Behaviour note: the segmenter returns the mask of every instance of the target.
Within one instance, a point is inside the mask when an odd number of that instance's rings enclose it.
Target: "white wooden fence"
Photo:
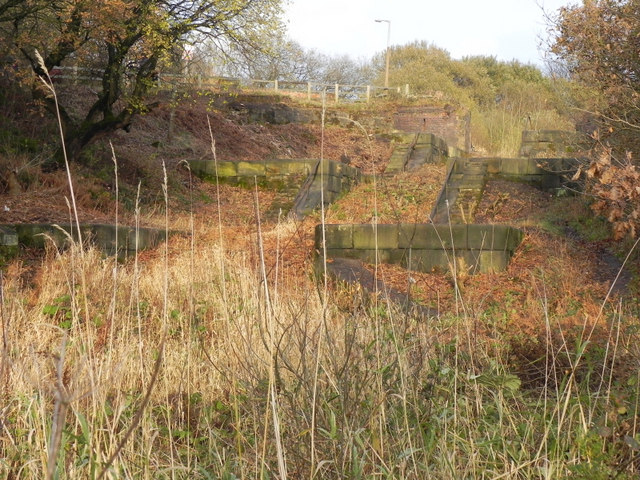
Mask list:
[[[351,85],[281,80],[269,80],[247,79],[218,76],[212,77],[204,77],[200,75],[190,76],[178,74],[160,73],[157,78],[158,88],[169,90],[182,88],[226,90],[264,90],[306,97],[309,101],[313,99],[321,99],[323,94],[332,98],[337,103],[341,101],[350,102],[370,102],[372,98],[387,96],[391,93],[405,96],[409,96],[409,84],[402,87],[385,87],[366,85]],[[62,81],[76,83],[101,83],[103,70],[78,67],[68,67],[56,66],[50,72],[51,77],[55,82]]]

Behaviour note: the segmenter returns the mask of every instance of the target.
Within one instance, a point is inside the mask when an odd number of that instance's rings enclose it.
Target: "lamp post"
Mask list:
[[[384,87],[388,89],[389,85],[389,75],[390,53],[390,27],[391,23],[390,20],[380,19],[376,19],[375,22],[380,23],[387,23],[388,27],[387,37],[386,58],[385,79],[385,83]]]

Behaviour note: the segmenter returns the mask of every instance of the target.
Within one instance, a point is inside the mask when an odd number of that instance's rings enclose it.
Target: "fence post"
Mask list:
[[[276,78],[274,81],[274,89],[277,93],[278,89],[278,81]]]
[[[339,101],[339,86],[336,82],[335,87],[335,103],[338,103]]]
[[[307,100],[310,101],[311,99],[311,82],[307,82]]]
[[[409,84],[405,84],[405,96],[409,96]]]
[[[78,81],[78,69],[77,65],[74,65],[72,70],[73,80],[73,84],[76,85],[77,85]]]
[[[366,90],[366,102],[368,103],[370,102],[371,86],[369,85],[367,85]]]
[[[197,81],[198,89],[201,90],[202,88],[202,75],[200,74],[199,73],[197,77]]]

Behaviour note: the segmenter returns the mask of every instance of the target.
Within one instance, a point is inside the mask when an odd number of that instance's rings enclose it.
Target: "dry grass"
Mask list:
[[[104,478],[238,478],[279,477],[277,443],[289,478],[359,478],[382,476],[393,478],[509,478],[560,477],[589,470],[627,475],[635,473],[633,444],[638,412],[631,362],[636,352],[632,317],[614,305],[599,310],[604,293],[584,280],[584,253],[532,230],[509,272],[468,278],[455,294],[453,279],[445,275],[438,286],[441,316],[423,323],[389,305],[383,296],[371,298],[353,290],[325,297],[312,278],[309,256],[298,258],[291,247],[310,226],[286,220],[261,225],[267,284],[262,275],[256,222],[225,226],[221,243],[215,222],[196,217],[194,230],[183,238],[173,238],[165,254],[162,248],[118,266],[94,250],[49,251],[32,285],[24,284],[24,271],[18,262],[10,266],[3,280],[3,319],[6,347],[3,351],[2,472],[8,478],[44,478],[55,426],[62,433],[54,464],[58,478],[95,478],[110,456],[117,453]],[[141,407],[153,375],[166,325],[164,352],[146,409]],[[118,444],[131,426],[133,434],[119,451]],[[550,245],[557,256],[541,260]]]
[[[183,226],[186,232],[158,250],[141,254],[121,265],[77,244],[63,253],[51,248],[40,264],[27,268],[17,260],[2,278],[2,317],[0,474],[6,479],[139,478],[399,478],[408,479],[509,478],[635,478],[638,471],[640,393],[637,304],[605,301],[604,291],[584,271],[592,262],[582,249],[532,228],[507,273],[464,278],[444,274],[425,288],[436,290],[441,314],[425,322],[393,306],[383,294],[369,296],[348,287],[325,288],[313,276],[310,253],[312,219],[300,223],[277,216],[268,221],[269,194],[224,188],[209,193],[217,196],[206,210],[174,216],[167,197],[163,212],[151,223]],[[433,190],[404,188],[400,198],[382,186],[371,193],[381,207],[373,216],[394,221],[427,213]],[[363,218],[364,212],[343,204],[345,219]]]

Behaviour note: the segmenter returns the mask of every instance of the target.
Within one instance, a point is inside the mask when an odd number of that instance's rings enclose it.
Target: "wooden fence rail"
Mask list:
[[[282,80],[277,79],[273,80],[252,79],[218,76],[206,77],[199,75],[190,76],[181,74],[159,73],[157,77],[158,88],[169,90],[180,88],[215,89],[227,89],[231,90],[252,89],[268,90],[288,94],[306,96],[307,100],[321,99],[323,95],[332,97],[335,103],[342,101],[349,102],[370,102],[372,98],[387,96],[391,93],[405,96],[409,96],[409,85],[388,88],[384,87],[368,85],[352,85]],[[81,83],[101,83],[103,70],[79,67],[56,66],[50,71],[53,81],[69,81],[74,84]]]

